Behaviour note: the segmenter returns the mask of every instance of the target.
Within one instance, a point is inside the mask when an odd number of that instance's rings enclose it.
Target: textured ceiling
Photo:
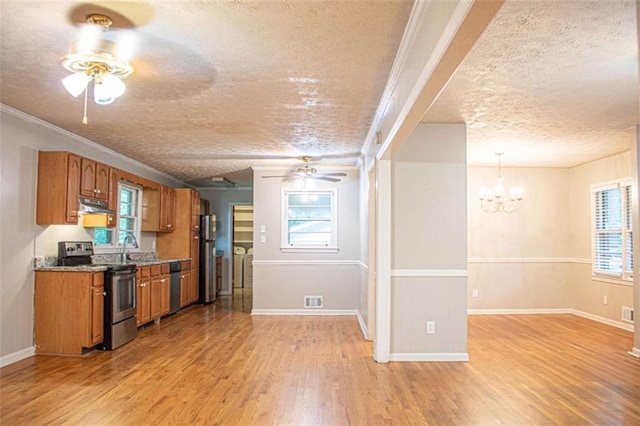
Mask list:
[[[505,153],[503,160],[505,165],[570,167],[627,150],[630,142],[630,127],[638,124],[638,26],[634,1],[533,1],[507,0],[495,18],[485,31],[434,105],[423,118],[423,122],[466,122],[468,126],[468,159],[471,164],[495,165],[495,153],[500,150]]]
[[[271,165],[281,157],[326,156],[354,164],[372,120],[414,2],[404,0],[338,1],[304,0],[109,2],[88,3],[65,1],[1,1],[0,102],[32,115],[186,181],[223,175],[237,181],[246,180],[251,165]],[[117,25],[135,29],[108,31],[108,38],[126,37],[125,44],[134,48],[132,63],[136,72],[126,80],[127,92],[108,107],[89,102],[89,125],[81,124],[83,99],[70,97],[60,82],[67,74],[59,62],[80,30],[72,23],[99,5],[115,11]]]

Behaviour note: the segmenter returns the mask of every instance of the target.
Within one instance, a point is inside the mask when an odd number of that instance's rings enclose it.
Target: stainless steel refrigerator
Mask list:
[[[215,245],[216,237],[216,215],[200,215],[200,239],[199,294],[199,303],[211,303],[215,301],[216,297],[216,270],[215,253],[216,249]]]

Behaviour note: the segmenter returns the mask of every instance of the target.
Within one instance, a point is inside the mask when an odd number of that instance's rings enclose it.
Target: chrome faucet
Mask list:
[[[128,231],[127,231],[124,239],[123,240],[122,247],[121,262],[122,264],[126,264],[128,260],[127,258],[128,254],[126,251],[126,247],[127,241],[132,239],[131,244],[133,248],[138,248],[139,246],[136,238],[134,234]]]

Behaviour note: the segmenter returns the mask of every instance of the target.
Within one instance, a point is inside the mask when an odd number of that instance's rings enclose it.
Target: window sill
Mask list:
[[[280,250],[283,253],[336,253],[340,250],[336,247],[281,247]]]
[[[617,285],[633,287],[633,281],[631,280],[626,280],[619,278],[615,277],[611,277],[596,275],[592,274],[592,279],[593,281],[604,282]]]

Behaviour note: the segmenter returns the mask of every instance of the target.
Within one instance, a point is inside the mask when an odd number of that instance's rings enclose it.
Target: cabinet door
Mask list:
[[[191,247],[190,253],[191,263],[191,267],[197,269],[199,265],[199,258],[200,242],[199,235],[197,234],[192,234]]]
[[[169,314],[170,310],[170,275],[164,275],[161,280],[162,284],[161,295],[161,311],[160,316],[164,315]]]
[[[94,199],[95,198],[107,201],[109,197],[109,186],[110,178],[109,167],[105,165],[100,163],[96,163],[95,170]]]
[[[191,271],[181,271],[181,279],[180,302],[180,306],[183,307],[188,305],[190,300],[191,280]]]
[[[72,154],[68,154],[67,179],[66,210],[66,223],[74,224],[78,224],[79,196],[81,173],[81,157]]]
[[[191,289],[190,296],[191,296],[190,300],[194,303],[198,301],[199,295],[199,271],[196,267],[192,269],[191,278]]]
[[[151,279],[150,300],[150,319],[154,319],[159,318],[161,314],[162,304],[162,286],[164,281],[166,281],[163,276],[156,276]]]
[[[93,198],[95,195],[96,162],[82,157],[81,164],[81,172],[80,191],[80,195]]]
[[[151,278],[142,278],[139,285],[140,289],[140,298],[138,302],[140,306],[140,325],[150,321],[151,317],[151,303],[150,299],[151,293]]]
[[[93,346],[102,342],[104,337],[103,335],[104,329],[104,286],[98,286],[96,287],[92,287],[92,311],[91,342]]]
[[[175,200],[176,196],[175,189],[161,185],[160,198],[160,209],[159,228],[161,231],[170,232],[174,230],[175,226],[175,219],[176,215],[175,210]]]
[[[199,231],[200,223],[200,194],[196,191],[192,191],[191,195],[191,199],[192,205],[191,204],[192,220],[192,231],[197,232]]]

